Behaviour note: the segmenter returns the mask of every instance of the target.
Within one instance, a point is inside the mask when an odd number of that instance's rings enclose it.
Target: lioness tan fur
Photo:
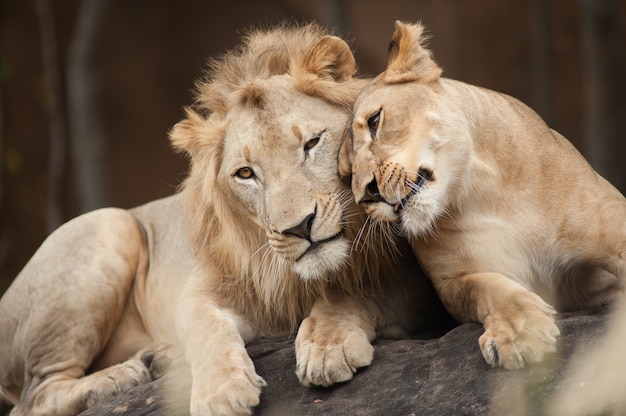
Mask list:
[[[206,78],[197,83],[197,103],[171,131],[172,145],[191,156],[190,172],[179,194],[129,210],[109,208],[87,213],[62,226],[45,241],[0,300],[0,395],[15,405],[10,415],[73,415],[113,395],[154,378],[181,352],[192,374],[190,411],[192,415],[247,415],[259,401],[263,382],[246,352],[245,343],[257,337],[282,334],[299,329],[296,340],[296,373],[304,385],[326,385],[349,380],[358,367],[369,365],[373,357],[372,340],[378,335],[401,335],[420,326],[413,312],[418,294],[428,289],[411,276],[396,270],[396,263],[415,268],[410,250],[375,237],[352,243],[366,216],[352,200],[349,186],[339,179],[337,155],[355,96],[365,82],[355,77],[355,61],[347,43],[314,25],[251,31],[240,46],[219,59],[212,60]]]
[[[481,322],[485,330],[479,342],[484,359],[491,365],[514,369],[539,360],[555,350],[559,330],[553,320],[554,309],[563,310],[592,306],[610,301],[622,287],[626,271],[626,202],[622,194],[596,173],[573,146],[561,135],[547,126],[534,111],[510,96],[441,77],[442,72],[424,46],[423,26],[396,22],[386,70],[365,86],[355,102],[351,137],[342,148],[340,166],[343,175],[352,176],[352,189],[356,199],[376,221],[397,223],[410,238],[413,248],[448,311],[460,322]]]

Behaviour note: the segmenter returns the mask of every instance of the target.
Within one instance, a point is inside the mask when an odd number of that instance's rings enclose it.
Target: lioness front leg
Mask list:
[[[260,401],[261,388],[267,384],[255,371],[255,367],[246,350],[242,333],[252,334],[251,328],[232,312],[222,308],[213,301],[210,293],[206,291],[201,281],[195,281],[188,284],[184,290],[176,315],[177,332],[183,348],[186,360],[190,365],[192,376],[190,411],[191,416],[222,415],[248,415],[252,413],[252,408],[258,405]]]
[[[460,322],[479,322],[484,325],[485,331],[478,340],[483,357],[490,365],[502,367],[506,369],[516,369],[524,367],[525,363],[540,362],[546,354],[555,352],[557,339],[560,332],[554,321],[555,310],[535,294],[514,281],[499,273],[475,273],[451,279],[433,279],[438,293],[449,312]]]
[[[302,322],[296,338],[296,345],[297,375],[302,384],[309,386],[313,385],[326,386],[350,380],[357,369],[371,364],[373,357],[374,348],[371,343],[375,337],[377,322],[375,304],[367,305],[365,301],[338,295],[332,295],[325,299],[320,299],[314,305],[309,317]]]

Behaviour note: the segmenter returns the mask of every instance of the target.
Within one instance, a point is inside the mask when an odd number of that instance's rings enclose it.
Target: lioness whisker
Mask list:
[[[351,246],[350,253],[351,255],[354,249],[358,251],[358,248],[361,238],[363,235],[365,228],[371,220],[371,216],[367,216],[363,224],[359,229]]]
[[[397,246],[397,241],[395,236],[391,235],[389,231],[390,227],[390,223],[379,223],[377,227],[379,231],[380,238],[384,243],[388,253],[393,261],[396,261],[397,258],[396,255],[401,253],[400,252]]]

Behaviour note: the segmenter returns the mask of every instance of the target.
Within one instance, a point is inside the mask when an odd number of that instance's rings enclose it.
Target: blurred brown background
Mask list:
[[[304,22],[315,20],[351,40],[362,75],[374,75],[385,68],[387,47],[395,19],[424,22],[433,36],[429,45],[446,76],[514,95],[535,109],[555,128],[571,140],[603,175],[624,192],[626,188],[625,85],[626,36],[624,30],[626,7],[622,0],[307,0],[245,0],[226,2],[184,0],[170,1],[146,0],[0,0],[0,295],[50,231],[83,211],[107,205],[129,208],[173,193],[187,170],[186,160],[170,150],[166,133],[182,116],[182,106],[189,104],[194,80],[201,75],[206,59],[234,46],[241,31],[251,26],[264,26],[290,19]]]

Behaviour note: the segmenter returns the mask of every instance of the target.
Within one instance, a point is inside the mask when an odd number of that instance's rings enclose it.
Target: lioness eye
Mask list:
[[[235,172],[235,176],[242,179],[250,179],[254,177],[255,175],[253,170],[249,167],[242,167]]]
[[[304,150],[307,151],[311,149],[317,145],[318,144],[320,140],[320,136],[316,136],[307,141],[304,145]]]
[[[376,135],[377,130],[379,126],[380,118],[380,110],[368,118],[367,123],[372,137],[373,139]]]

